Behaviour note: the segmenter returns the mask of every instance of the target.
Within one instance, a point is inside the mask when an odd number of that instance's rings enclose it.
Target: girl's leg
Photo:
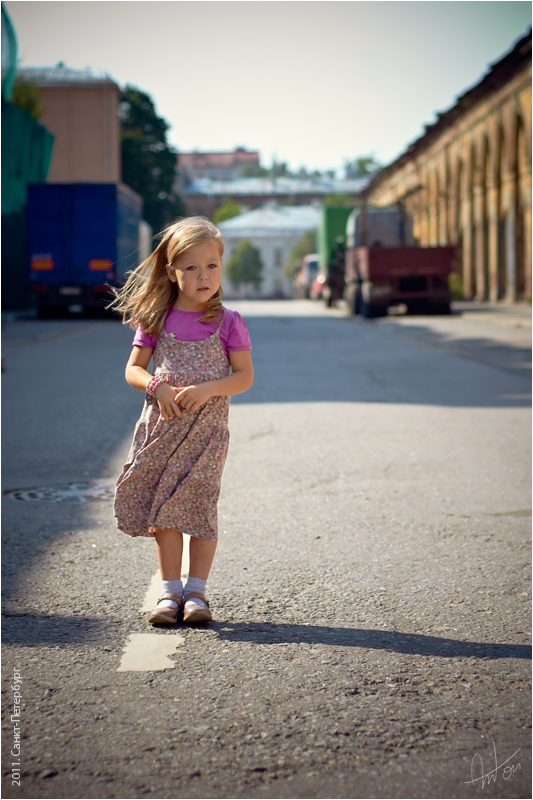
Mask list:
[[[183,541],[182,533],[174,530],[166,529],[160,529],[155,532],[156,549],[159,567],[162,580],[177,580],[181,579]]]
[[[205,597],[206,584],[214,557],[217,543],[216,541],[200,539],[191,536],[190,542],[189,575],[184,591],[185,598],[192,592],[200,596],[192,597],[185,603],[184,614],[184,622],[191,623],[207,622],[211,620],[211,614],[208,607],[200,597]]]
[[[182,533],[171,529],[157,529],[155,533],[156,550],[162,583],[162,596],[171,594],[183,598],[183,587],[181,579],[183,540]],[[160,623],[165,622],[172,623],[176,621],[179,605],[177,601],[171,598],[159,599],[156,609],[149,615],[149,623]],[[168,608],[171,612],[167,613]]]
[[[191,536],[190,543],[189,557],[190,561],[189,575],[207,581],[214,557],[216,549],[217,541],[201,539]]]

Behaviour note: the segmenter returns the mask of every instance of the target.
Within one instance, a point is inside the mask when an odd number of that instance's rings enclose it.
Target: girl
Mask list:
[[[126,380],[132,387],[147,394],[144,407],[136,428],[128,459],[117,482],[114,508],[118,528],[131,536],[154,536],[163,592],[147,621],[152,624],[174,624],[182,612],[185,623],[207,622],[212,619],[205,590],[217,543],[217,504],[229,440],[228,419],[229,396],[248,390],[254,381],[247,327],[239,314],[222,307],[221,276],[223,241],[219,230],[205,217],[192,217],[178,221],[164,231],[160,243],[152,255],[131,274],[121,290],[116,291],[112,306],[122,312],[122,320],[136,330],[131,355],[126,367]],[[190,569],[185,588],[181,580],[183,533],[190,534]],[[147,371],[153,357],[153,376]]]

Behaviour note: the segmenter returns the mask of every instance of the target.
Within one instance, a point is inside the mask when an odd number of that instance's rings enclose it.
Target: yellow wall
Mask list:
[[[118,115],[119,89],[113,83],[93,86],[40,86],[40,101],[44,108],[40,122],[55,136],[52,158],[47,182],[105,182],[118,183],[121,179],[120,140]]]
[[[513,302],[531,297],[531,65],[506,83],[459,114],[453,123],[428,133],[413,149],[412,156],[408,152],[374,181],[367,201],[372,205],[389,205],[402,201],[413,218],[414,234],[421,246],[457,245],[461,255],[461,276],[466,297],[484,300]]]

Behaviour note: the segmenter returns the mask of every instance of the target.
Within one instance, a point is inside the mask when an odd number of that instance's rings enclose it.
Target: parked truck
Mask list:
[[[124,282],[125,273],[138,265],[140,240],[146,239],[145,226],[141,226],[142,202],[140,196],[124,184],[78,184],[33,184],[28,187],[27,244],[29,279],[31,289],[36,295],[37,309],[40,316],[48,316],[61,312],[75,313],[102,311],[112,298],[108,288]]]
[[[322,295],[325,299],[328,306],[333,305],[335,301],[343,297],[345,288],[344,271],[344,258],[346,229],[347,221],[353,209],[349,207],[333,207],[324,206],[318,235],[320,266],[320,272],[324,277]]]
[[[445,314],[450,312],[451,294],[448,283],[449,274],[456,268],[456,251],[454,247],[442,247],[420,248],[413,237],[411,217],[401,206],[388,207],[367,207],[353,210],[348,219],[346,229],[347,246],[346,255],[346,295],[352,312],[368,318],[386,315],[388,307],[404,304],[407,308],[408,313],[434,313]]]

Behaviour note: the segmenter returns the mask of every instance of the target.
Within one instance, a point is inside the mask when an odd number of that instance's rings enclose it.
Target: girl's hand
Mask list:
[[[193,412],[197,410],[212,396],[206,383],[186,387],[178,391],[178,394],[175,395],[175,402],[185,409]]]
[[[180,391],[180,388],[171,386],[165,382],[158,385],[155,390],[154,396],[158,404],[161,417],[165,420],[168,420],[174,417],[180,418],[182,416],[179,404],[175,401],[176,393]]]

